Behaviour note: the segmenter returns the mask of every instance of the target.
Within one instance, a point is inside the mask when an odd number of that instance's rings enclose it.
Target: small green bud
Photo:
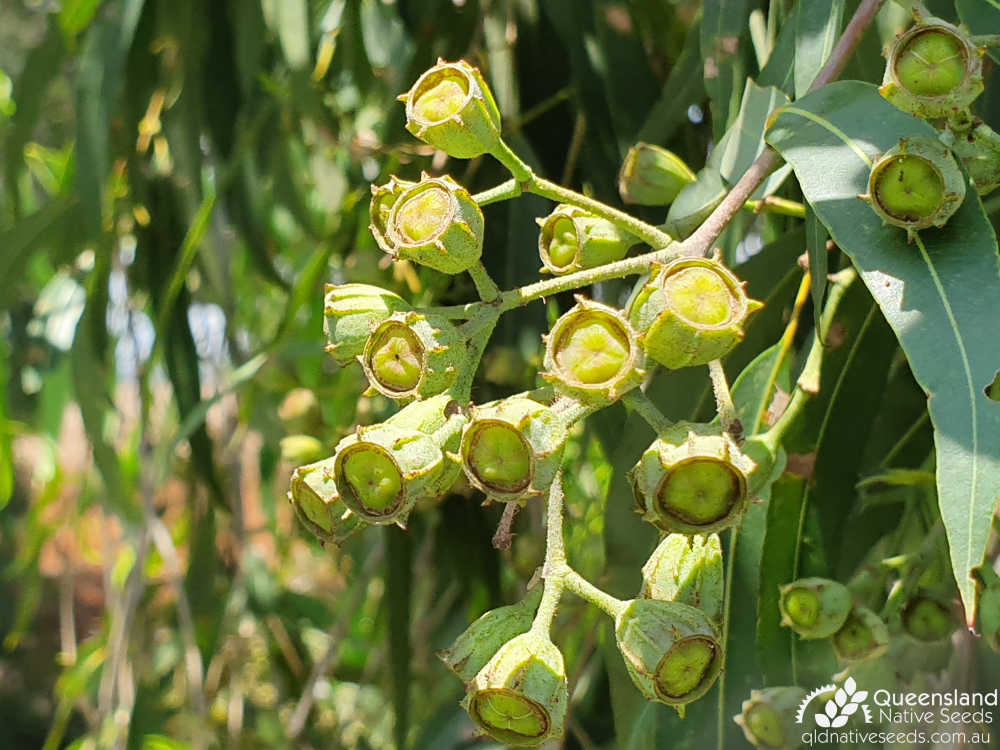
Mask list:
[[[279,440],[281,459],[292,464],[304,464],[316,461],[323,457],[324,449],[322,442],[310,435],[297,434],[284,437]]]
[[[482,212],[467,190],[448,176],[433,178],[424,173],[420,182],[403,187],[392,199],[391,208],[386,219],[380,247],[395,259],[403,258],[448,274],[461,273],[478,263],[482,253],[484,224]],[[376,210],[373,197],[373,212],[382,210],[389,200],[387,196]],[[372,233],[379,240],[379,229],[373,218]]]
[[[672,203],[684,187],[696,180],[696,175],[677,155],[660,146],[639,142],[630,148],[623,163],[618,180],[619,193],[625,203],[652,206],[665,206]]]
[[[562,654],[547,636],[530,631],[505,642],[468,685],[466,696],[462,704],[472,718],[485,732],[498,741],[514,747],[537,747],[548,739],[562,737],[568,698],[568,686]]]
[[[927,596],[918,596],[909,602],[903,611],[901,619],[904,630],[913,638],[919,641],[929,643],[936,642],[948,639],[956,629],[956,621],[950,608],[942,602]]]
[[[620,310],[576,296],[577,304],[558,319],[549,334],[543,337],[546,343],[543,378],[559,391],[590,404],[608,404],[614,402],[624,393],[639,385],[645,373],[641,368],[642,356],[635,332]]]
[[[388,235],[388,224],[392,209],[398,198],[403,192],[417,184],[411,181],[402,180],[393,175],[386,184],[378,186],[371,184],[370,219],[369,228],[377,244],[383,252],[394,254],[394,250]]]
[[[679,423],[665,432],[648,447],[628,475],[641,513],[645,520],[665,531],[689,534],[706,534],[737,525],[749,504],[748,477],[755,468],[754,462],[739,450],[732,438],[717,425]]]
[[[630,248],[640,242],[637,238],[608,221],[579,208],[566,204],[561,204],[544,219],[536,219],[540,227],[538,244],[540,257],[543,263],[542,273],[564,274],[578,270],[600,266],[623,259]]]
[[[978,48],[956,27],[940,19],[928,18],[900,36],[890,50],[880,93],[898,108],[925,119],[932,119],[948,117],[968,108],[983,90],[982,65],[983,50]]]
[[[325,543],[339,544],[365,525],[360,519],[345,506],[340,497],[333,479],[333,457],[297,468],[292,476],[290,490],[287,496],[292,505],[299,520],[308,530]]]
[[[957,133],[949,133],[949,144],[953,153],[962,163],[966,172],[975,185],[979,195],[985,196],[1000,186],[1000,135],[983,122],[977,120],[971,122],[968,130]]]
[[[922,136],[901,139],[899,144],[882,155],[873,165],[868,182],[868,192],[858,197],[868,202],[885,223],[904,228],[910,236],[919,230],[934,226],[943,227],[963,202],[966,190],[965,179],[951,153],[938,139]]]
[[[399,400],[428,397],[443,392],[454,382],[465,361],[466,349],[457,328],[450,321],[431,315],[415,312],[393,313],[375,328],[366,343],[359,359],[372,387],[387,397]]]
[[[640,597],[665,601],[677,601],[700,609],[715,622],[719,622],[722,611],[724,574],[722,558],[721,544],[718,534],[700,535],[668,534],[661,542],[642,568],[643,583],[640,592]]]
[[[832,637],[834,649],[839,659],[846,663],[855,663],[876,658],[888,652],[889,642],[889,633],[884,621],[876,614],[867,608],[855,607],[848,616],[844,624]]]
[[[451,63],[439,59],[438,63],[421,75],[408,92],[398,98],[405,102],[406,128],[418,138],[456,158],[471,158],[494,151],[500,142],[501,130],[501,116],[493,96],[480,71],[463,60]]]
[[[648,281],[637,286],[627,306],[630,321],[641,336],[641,343],[647,354],[661,364],[672,369],[705,364],[726,354],[742,341],[747,318],[763,304],[747,297],[744,284],[716,259],[684,258],[672,262],[665,266],[654,265]]]
[[[807,691],[797,686],[783,686],[751,691],[750,698],[742,703],[742,713],[734,717],[735,723],[741,727],[747,740],[753,745],[764,750],[792,750],[801,746],[800,736],[801,732],[795,720],[798,707],[807,697]]]
[[[470,420],[463,430],[460,459],[469,482],[492,500],[523,503],[527,498],[541,495],[547,492],[559,467],[568,432],[564,419],[553,409],[522,394],[471,408]]]
[[[802,578],[780,587],[780,600],[779,605],[782,616],[781,625],[792,629],[804,639],[820,639],[830,637],[843,627],[852,610],[852,597],[848,587],[838,582],[822,578]]]
[[[684,187],[677,195],[669,209],[667,219],[662,228],[666,232],[673,237],[682,240],[690,236],[721,203],[728,191],[718,170],[707,166],[697,175],[697,179]]]
[[[367,284],[352,283],[341,285],[326,284],[324,302],[324,332],[328,343],[326,349],[342,367],[356,359],[362,352],[374,329],[396,312],[410,311],[410,306],[401,297],[387,290]]]
[[[632,680],[645,697],[681,708],[704,695],[717,679],[723,663],[723,650],[712,622],[703,612],[685,604],[640,598],[630,601],[616,619],[615,628],[616,641]]]
[[[486,612],[468,627],[457,639],[451,647],[438,653],[438,657],[466,684],[473,679],[505,643],[529,630],[542,595],[543,586],[534,586],[521,601]]]

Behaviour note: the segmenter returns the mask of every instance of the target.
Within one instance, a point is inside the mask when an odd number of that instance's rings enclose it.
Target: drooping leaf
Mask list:
[[[821,221],[817,218],[814,211],[809,208],[806,219],[806,246],[808,257],[810,280],[810,288],[813,305],[814,317],[814,323],[819,329],[822,310],[822,304],[827,284],[827,277],[829,258],[826,246],[827,238],[827,232]]]
[[[712,101],[714,129],[719,136],[732,124],[738,111],[741,91],[740,82],[746,74],[745,65],[741,51],[741,38],[745,36],[750,8],[747,0],[707,0],[703,5],[703,14],[700,32],[705,86]]]
[[[826,61],[838,38],[844,9],[844,0],[801,0],[798,4],[795,31],[795,60],[794,67],[795,97],[800,98],[807,93],[816,76]]]
[[[962,206],[944,228],[922,231],[917,241],[908,244],[904,230],[884,225],[867,204],[856,197],[865,191],[872,160],[907,135],[935,135],[930,126],[890,106],[870,84],[843,82],[830,85],[779,112],[767,138],[793,166],[805,195],[839,247],[849,255],[899,339],[916,378],[927,393],[935,435],[939,502],[948,537],[953,568],[970,624],[975,618],[975,589],[969,573],[982,562],[1000,484],[1000,409],[984,392],[996,371],[996,339],[990,326],[984,325],[1000,306],[1000,275],[996,238],[974,190],[969,190]]]

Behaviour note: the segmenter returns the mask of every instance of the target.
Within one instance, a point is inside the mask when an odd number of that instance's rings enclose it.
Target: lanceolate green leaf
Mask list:
[[[1000,307],[1000,274],[996,239],[973,189],[946,227],[922,232],[918,241],[908,244],[904,231],[884,225],[858,194],[864,193],[872,160],[907,135],[934,135],[930,126],[892,107],[880,97],[874,86],[857,82],[835,83],[781,110],[773,122],[767,138],[793,166],[804,193],[838,245],[850,256],[900,341],[915,376],[929,396],[929,408],[935,431],[939,501],[948,537],[954,570],[970,624],[975,618],[975,590],[968,571],[982,563],[1000,485],[1000,409],[983,391],[995,375],[997,346],[995,332],[989,324]]]
[[[803,0],[799,4],[799,11],[796,15],[794,76],[795,96],[800,97],[806,93],[831,52],[839,35],[845,0]]]

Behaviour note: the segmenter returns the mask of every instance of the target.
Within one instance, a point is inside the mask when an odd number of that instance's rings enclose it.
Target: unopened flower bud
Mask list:
[[[717,679],[723,663],[723,649],[713,624],[703,612],[685,604],[640,598],[631,601],[616,618],[615,633],[617,644],[633,682],[646,698],[681,707],[703,696]]]
[[[424,398],[441,393],[453,383],[464,364],[466,350],[457,328],[449,320],[417,312],[393,313],[376,328],[368,338],[359,359],[372,387],[389,398],[406,400],[414,398]]]
[[[300,522],[321,541],[328,543],[339,544],[366,524],[345,506],[340,497],[334,482],[333,475],[334,457],[296,468],[292,476],[288,497]]]
[[[398,98],[405,102],[406,128],[418,138],[456,158],[471,158],[493,151],[500,141],[501,127],[501,116],[493,96],[480,71],[463,60],[451,63],[439,59],[438,63],[421,75],[408,92]]]
[[[576,296],[577,304],[557,320],[550,333],[542,338],[547,342],[544,360],[545,371],[540,375],[558,390],[585,402],[595,404],[610,404],[640,383],[645,373],[641,368],[642,356],[635,331],[620,310]]]
[[[877,658],[888,651],[889,643],[889,634],[885,623],[879,616],[867,608],[855,607],[848,616],[844,624],[832,637],[833,646],[838,658],[844,663],[855,663]]]
[[[682,240],[690,236],[721,203],[728,191],[718,170],[707,166],[697,176],[696,181],[688,184],[676,196],[669,209],[667,219],[662,228],[666,232],[673,237]]]
[[[807,692],[802,688],[794,686],[783,686],[751,691],[750,698],[742,703],[742,713],[734,717],[735,723],[741,727],[747,740],[753,745],[764,750],[793,750],[801,746],[799,736],[802,732],[796,722],[797,707],[807,698]]]
[[[313,436],[301,434],[282,437],[279,444],[281,459],[293,465],[310,463],[319,460],[324,454],[324,447],[322,442]]]
[[[755,467],[754,463],[719,426],[679,423],[665,432],[648,447],[628,475],[641,513],[645,520],[665,531],[689,534],[706,534],[737,525],[749,504],[748,477]]]
[[[373,215],[391,201],[391,207],[385,221],[380,247],[395,258],[403,258],[449,274],[460,273],[477,264],[482,254],[484,222],[482,212],[467,190],[448,176],[433,178],[425,174],[419,182],[403,188],[396,194],[383,198],[377,209],[374,204],[377,196],[373,197]],[[379,240],[380,228],[373,218],[372,233]]]
[[[937,138],[914,136],[902,139],[899,144],[885,153],[875,162],[870,173],[867,193],[858,197],[868,202],[885,223],[906,229],[909,235],[932,226],[942,227],[961,205],[965,195],[965,180],[952,154]]]
[[[962,163],[968,175],[975,185],[979,195],[985,196],[1000,186],[1000,135],[984,123],[976,121],[966,132],[952,134],[950,146],[953,153]]]
[[[367,284],[352,283],[341,285],[326,284],[324,302],[324,332],[328,343],[326,349],[342,367],[356,359],[362,352],[375,327],[385,321],[395,312],[407,311],[412,308],[401,297],[387,290]]]
[[[609,221],[577,207],[566,204],[561,204],[545,218],[537,220],[540,227],[538,244],[540,257],[543,263],[543,272],[550,272],[557,275],[599,266],[623,259],[630,248],[639,242],[637,238]]]
[[[466,684],[473,679],[505,643],[529,630],[542,595],[543,586],[534,586],[521,601],[486,612],[470,625],[449,648],[438,653],[438,657]]]
[[[822,578],[802,578],[780,587],[780,598],[779,605],[782,616],[781,625],[791,628],[804,639],[820,639],[832,636],[843,627],[852,611],[852,597],[848,588],[839,582]]]
[[[907,604],[902,613],[901,619],[903,627],[907,634],[918,641],[929,643],[937,642],[948,639],[955,630],[957,624],[950,608],[944,603],[928,596],[918,595]]]
[[[895,106],[919,117],[930,119],[949,117],[959,111],[967,109],[983,90],[982,65],[983,50],[977,47],[956,27],[940,19],[927,18],[900,36],[891,47],[880,92]]]
[[[391,254],[395,251],[388,237],[388,224],[392,209],[398,198],[404,191],[418,184],[412,181],[402,180],[393,175],[386,184],[377,186],[371,184],[370,219],[369,228],[380,249]]]
[[[460,460],[469,482],[492,500],[507,502],[524,502],[527,498],[541,495],[547,492],[559,467],[568,432],[564,418],[550,407],[522,394],[472,408],[470,419],[463,431]]]
[[[476,724],[497,741],[513,747],[536,747],[549,739],[563,736],[568,697],[568,687],[563,656],[547,636],[530,631],[505,642],[469,683],[466,696],[462,704]]]
[[[632,204],[651,206],[665,206],[671,204],[685,186],[695,181],[696,175],[676,154],[660,146],[639,142],[629,149],[619,174],[618,184],[619,192],[624,202]]]
[[[724,575],[721,546],[718,534],[700,535],[668,534],[661,542],[642,568],[643,583],[639,593],[641,597],[665,601],[677,601],[700,609],[715,622],[719,621],[722,612]]]
[[[665,266],[655,265],[648,280],[634,291],[628,306],[628,314],[633,326],[641,335],[641,343],[647,354],[661,364],[672,369],[705,364],[726,354],[744,338],[744,326],[749,315],[762,307],[761,303],[748,297],[743,283],[716,259],[684,258],[672,262]]]

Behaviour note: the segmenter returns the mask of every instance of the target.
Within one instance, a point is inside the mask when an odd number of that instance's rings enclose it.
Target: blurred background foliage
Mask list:
[[[482,67],[499,101],[509,142],[541,173],[616,204],[620,158],[637,139],[667,146],[700,170],[712,146],[738,118],[746,76],[795,94],[787,57],[798,4],[788,1],[555,0],[11,0],[0,5],[0,365],[6,386],[0,395],[0,634],[0,729],[7,747],[250,748],[488,748],[457,704],[463,688],[433,656],[482,611],[517,599],[544,553],[539,504],[523,513],[512,550],[500,554],[489,545],[500,513],[461,485],[435,507],[413,515],[409,530],[370,528],[338,550],[322,549],[299,528],[284,496],[301,444],[287,437],[312,434],[328,449],[354,424],[381,420],[393,409],[383,398],[364,398],[360,367],[338,369],[322,349],[322,284],[352,281],[386,285],[418,304],[452,304],[474,298],[471,281],[400,263],[391,269],[367,231],[368,185],[389,177],[449,172],[474,192],[503,180],[502,168],[486,159],[454,163],[408,136],[396,97],[435,59],[464,57]],[[632,591],[655,535],[635,519],[623,475],[652,435],[618,405],[581,426],[568,450],[569,552],[575,567],[619,595]],[[571,598],[560,608],[556,639],[566,653],[572,700],[566,748],[661,747],[628,739],[622,732],[697,748],[716,725],[712,706],[694,707],[683,725],[665,707],[645,704],[623,674],[598,612]],[[744,213],[721,239],[727,258],[768,306],[726,365],[733,376],[782,334],[799,279],[794,260],[806,249],[801,223],[787,217]],[[872,334],[887,354],[855,371],[852,396],[878,386],[869,408],[878,443],[852,457],[845,493],[864,466],[877,466],[905,429],[914,432],[893,465],[921,467],[931,449],[922,396],[879,316]],[[539,335],[571,301],[567,295],[504,316],[479,374],[473,398],[479,402],[531,388],[539,362]],[[543,199],[528,197],[487,208],[486,266],[504,289],[537,279],[535,218],[551,208]],[[656,381],[656,400],[670,417],[712,416],[707,378],[680,370]],[[889,5],[844,77],[881,79],[880,46],[907,22],[902,9]],[[758,673],[751,641],[726,704],[737,708]],[[890,497],[869,513],[871,539],[898,521]],[[613,281],[591,291],[595,298],[619,301],[627,286]],[[978,107],[988,115],[1000,108],[995,75]],[[662,209],[642,209],[644,219],[663,221]]]

